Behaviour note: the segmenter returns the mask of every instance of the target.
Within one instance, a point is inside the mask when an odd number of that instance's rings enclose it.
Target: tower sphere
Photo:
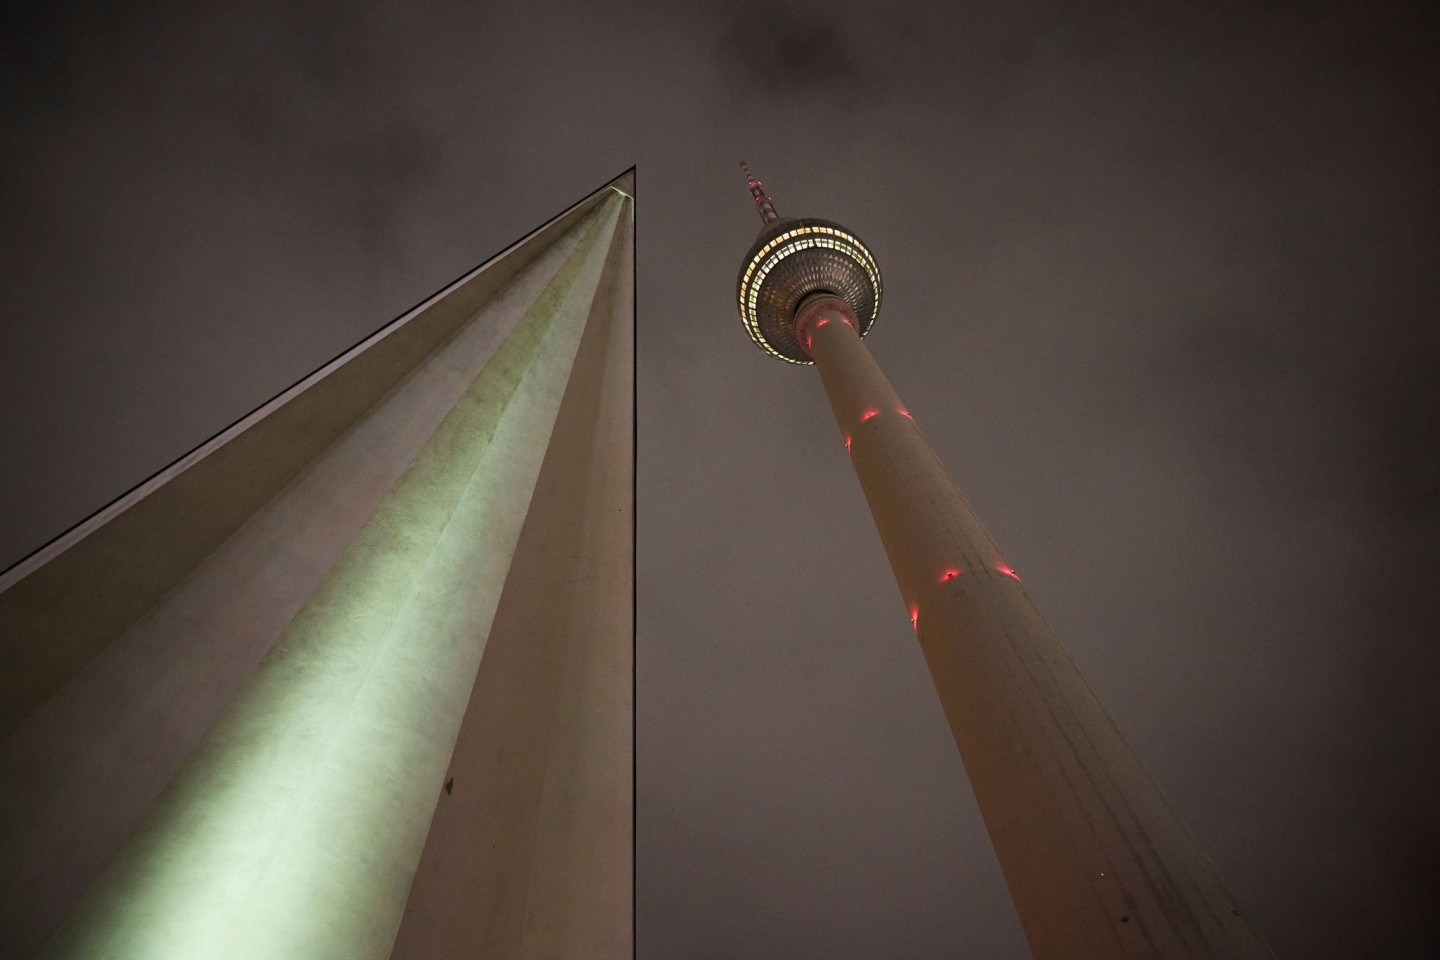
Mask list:
[[[814,218],[785,218],[768,221],[747,254],[738,281],[738,299],[741,318],[752,340],[769,354],[787,362],[802,364],[814,363],[795,337],[796,306],[808,295],[824,291],[847,301],[861,322],[860,336],[867,334],[878,313],[881,296],[880,272],[874,257],[860,239],[838,223]]]

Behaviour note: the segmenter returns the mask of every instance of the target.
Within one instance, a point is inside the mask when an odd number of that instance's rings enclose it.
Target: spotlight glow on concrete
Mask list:
[[[421,451],[265,659],[249,686],[232,703],[47,949],[49,957],[259,960],[263,958],[382,958],[388,955],[510,562],[623,200],[616,195],[593,220],[566,262]]]

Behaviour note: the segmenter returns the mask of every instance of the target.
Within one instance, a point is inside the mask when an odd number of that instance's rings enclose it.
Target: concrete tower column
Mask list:
[[[629,958],[631,951],[632,741],[633,173],[583,199],[0,576],[0,957],[63,960],[387,960],[392,957]]]
[[[819,371],[918,638],[1031,948],[1039,960],[1110,958],[1265,958],[1274,956],[1245,923],[1216,871],[1149,776],[982,526],[861,340],[856,314],[843,299],[814,294],[798,306],[794,332]]]

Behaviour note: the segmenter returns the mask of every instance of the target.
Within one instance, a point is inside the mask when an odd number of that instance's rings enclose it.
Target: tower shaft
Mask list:
[[[1138,760],[1001,555],[857,334],[860,325],[844,300],[816,296],[801,305],[796,324],[799,339],[816,364],[904,600],[1032,951],[1039,960],[1084,960],[1090,958],[1268,958],[1274,956],[1241,918],[1218,874]]]

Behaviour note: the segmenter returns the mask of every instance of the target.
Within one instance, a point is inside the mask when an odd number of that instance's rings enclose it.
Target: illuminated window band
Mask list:
[[[761,332],[757,313],[759,293],[768,274],[785,258],[806,249],[827,248],[839,251],[858,263],[866,273],[875,293],[871,318],[863,325],[866,332],[878,313],[881,297],[881,289],[878,267],[868,251],[858,239],[840,230],[825,226],[801,226],[781,234],[762,247],[750,261],[741,280],[739,306],[742,320],[751,339],[769,354],[786,362],[804,365],[810,361],[797,360],[779,353],[766,340]]]

